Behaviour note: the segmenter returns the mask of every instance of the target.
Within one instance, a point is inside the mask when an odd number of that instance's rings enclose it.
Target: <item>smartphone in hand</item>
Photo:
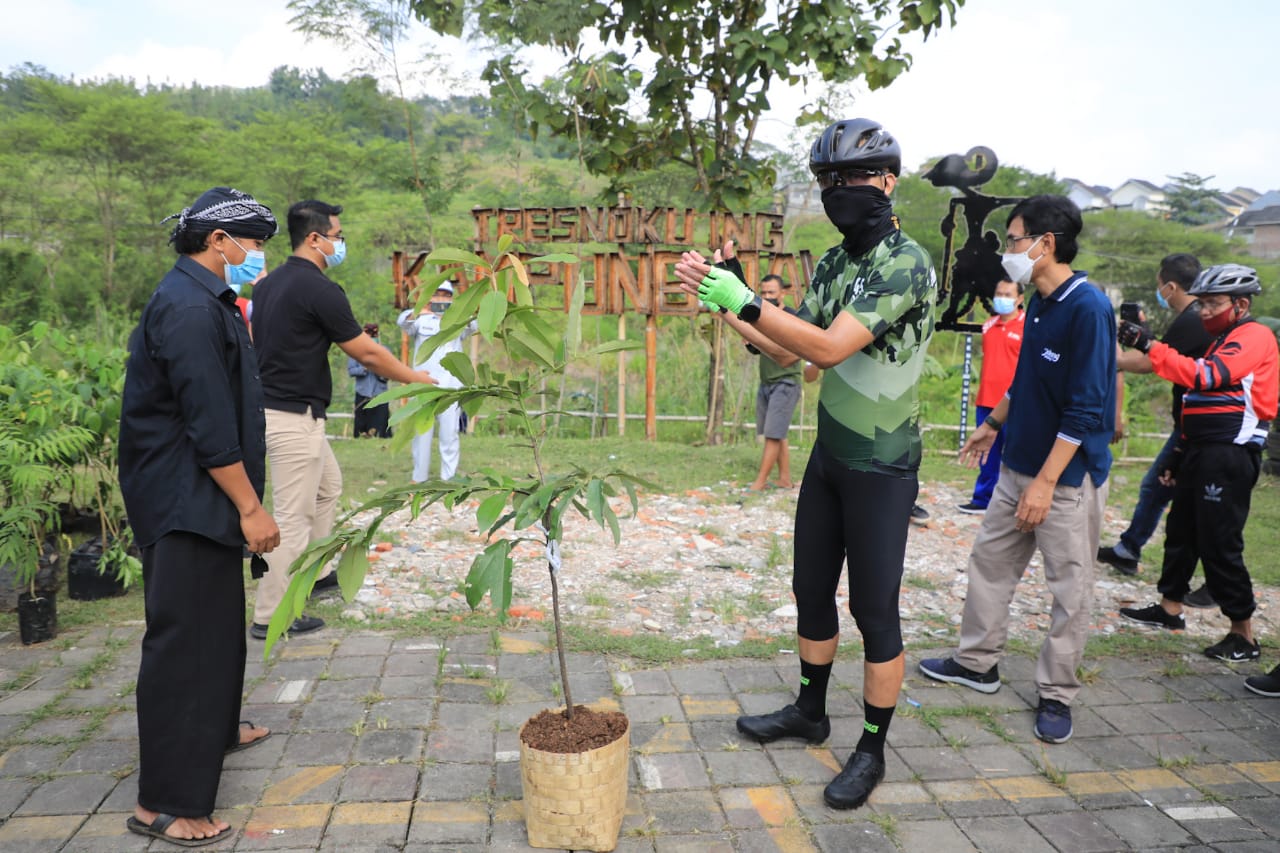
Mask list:
[[[1144,323],[1141,304],[1136,302],[1123,302],[1120,307],[1120,318],[1125,321],[1141,325],[1145,324]]]

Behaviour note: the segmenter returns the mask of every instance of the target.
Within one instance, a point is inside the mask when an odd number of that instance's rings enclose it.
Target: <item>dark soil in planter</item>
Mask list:
[[[629,723],[625,714],[615,711],[595,711],[583,705],[575,705],[572,719],[568,718],[566,711],[545,710],[532,717],[525,725],[521,733],[521,739],[530,748],[545,752],[560,753],[579,753],[606,746],[621,737],[627,732]]]

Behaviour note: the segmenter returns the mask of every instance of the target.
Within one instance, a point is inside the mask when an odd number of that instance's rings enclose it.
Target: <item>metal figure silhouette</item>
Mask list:
[[[981,323],[965,322],[961,319],[970,312],[977,300],[990,312],[995,313],[990,302],[995,286],[1004,275],[1001,263],[1002,239],[996,231],[984,230],[986,220],[992,211],[1021,201],[1021,197],[996,197],[983,194],[973,189],[989,180],[997,171],[998,161],[993,151],[985,146],[975,146],[964,155],[950,154],[942,158],[923,176],[935,186],[958,188],[962,194],[950,200],[948,213],[941,223],[941,233],[946,237],[939,297],[946,307],[937,327],[941,330],[981,332]],[[962,246],[955,251],[954,244],[958,215],[962,208],[967,236]]]

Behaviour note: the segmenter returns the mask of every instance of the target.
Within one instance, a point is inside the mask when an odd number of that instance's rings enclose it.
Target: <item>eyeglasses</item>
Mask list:
[[[1218,313],[1225,307],[1232,305],[1234,300],[1228,297],[1224,300],[1215,300],[1211,301],[1197,300],[1195,304],[1196,309],[1199,313],[1203,314],[1207,312],[1212,313]]]
[[[820,189],[824,190],[836,186],[844,186],[856,183],[863,183],[888,174],[883,170],[869,170],[847,169],[845,170],[829,170],[820,172],[815,176]]]
[[[1043,232],[1018,236],[1007,234],[1005,242],[1006,249],[1013,250],[1020,242],[1037,238],[1050,234],[1057,236],[1061,236],[1062,232]]]
[[[334,235],[329,235],[316,232],[319,236],[331,242],[337,240],[341,240],[345,241],[345,236],[341,231]]]

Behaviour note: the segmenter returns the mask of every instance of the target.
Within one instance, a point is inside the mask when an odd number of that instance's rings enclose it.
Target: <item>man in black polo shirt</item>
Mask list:
[[[1181,433],[1180,422],[1184,387],[1172,384],[1172,429],[1164,445],[1141,481],[1139,495],[1129,526],[1121,535],[1116,545],[1100,548],[1097,555],[1099,561],[1110,565],[1124,575],[1136,576],[1142,548],[1154,533],[1173,496],[1174,488],[1161,483],[1160,478],[1168,467]],[[1165,256],[1157,274],[1157,302],[1176,313],[1162,340],[1183,355],[1199,359],[1213,340],[1201,322],[1196,298],[1188,293],[1201,271],[1201,264],[1192,254],[1179,253]],[[1139,374],[1152,372],[1151,362],[1147,355],[1136,350],[1120,350],[1116,361],[1122,371]],[[1184,597],[1183,603],[1197,607],[1211,607],[1214,601],[1203,586]]]
[[[325,436],[325,416],[333,392],[327,351],[332,343],[374,373],[400,382],[436,384],[428,373],[411,370],[367,334],[355,319],[345,292],[322,271],[341,263],[347,252],[339,217],[343,208],[318,201],[302,201],[290,207],[287,220],[293,254],[255,287],[252,326],[259,359],[266,412],[266,446],[271,468],[273,512],[280,526],[281,546],[268,557],[269,570],[259,581],[250,636],[264,640],[270,620],[288,585],[288,568],[312,541],[330,534],[342,485],[341,471]],[[320,618],[302,615],[289,628],[290,635],[313,631],[324,625]]]
[[[264,242],[278,230],[272,212],[247,194],[217,186],[180,213],[170,240],[180,257],[155,290],[130,338],[118,444],[120,486],[131,526],[142,553],[146,620],[136,692],[140,758],[137,806],[126,824],[131,832],[193,846],[231,833],[228,822],[212,818],[225,751],[250,745],[270,734],[265,728],[239,724],[246,655],[242,548],[266,554],[280,542],[280,531],[261,503],[265,478],[263,407],[257,359],[231,285],[249,283],[262,267]]]

